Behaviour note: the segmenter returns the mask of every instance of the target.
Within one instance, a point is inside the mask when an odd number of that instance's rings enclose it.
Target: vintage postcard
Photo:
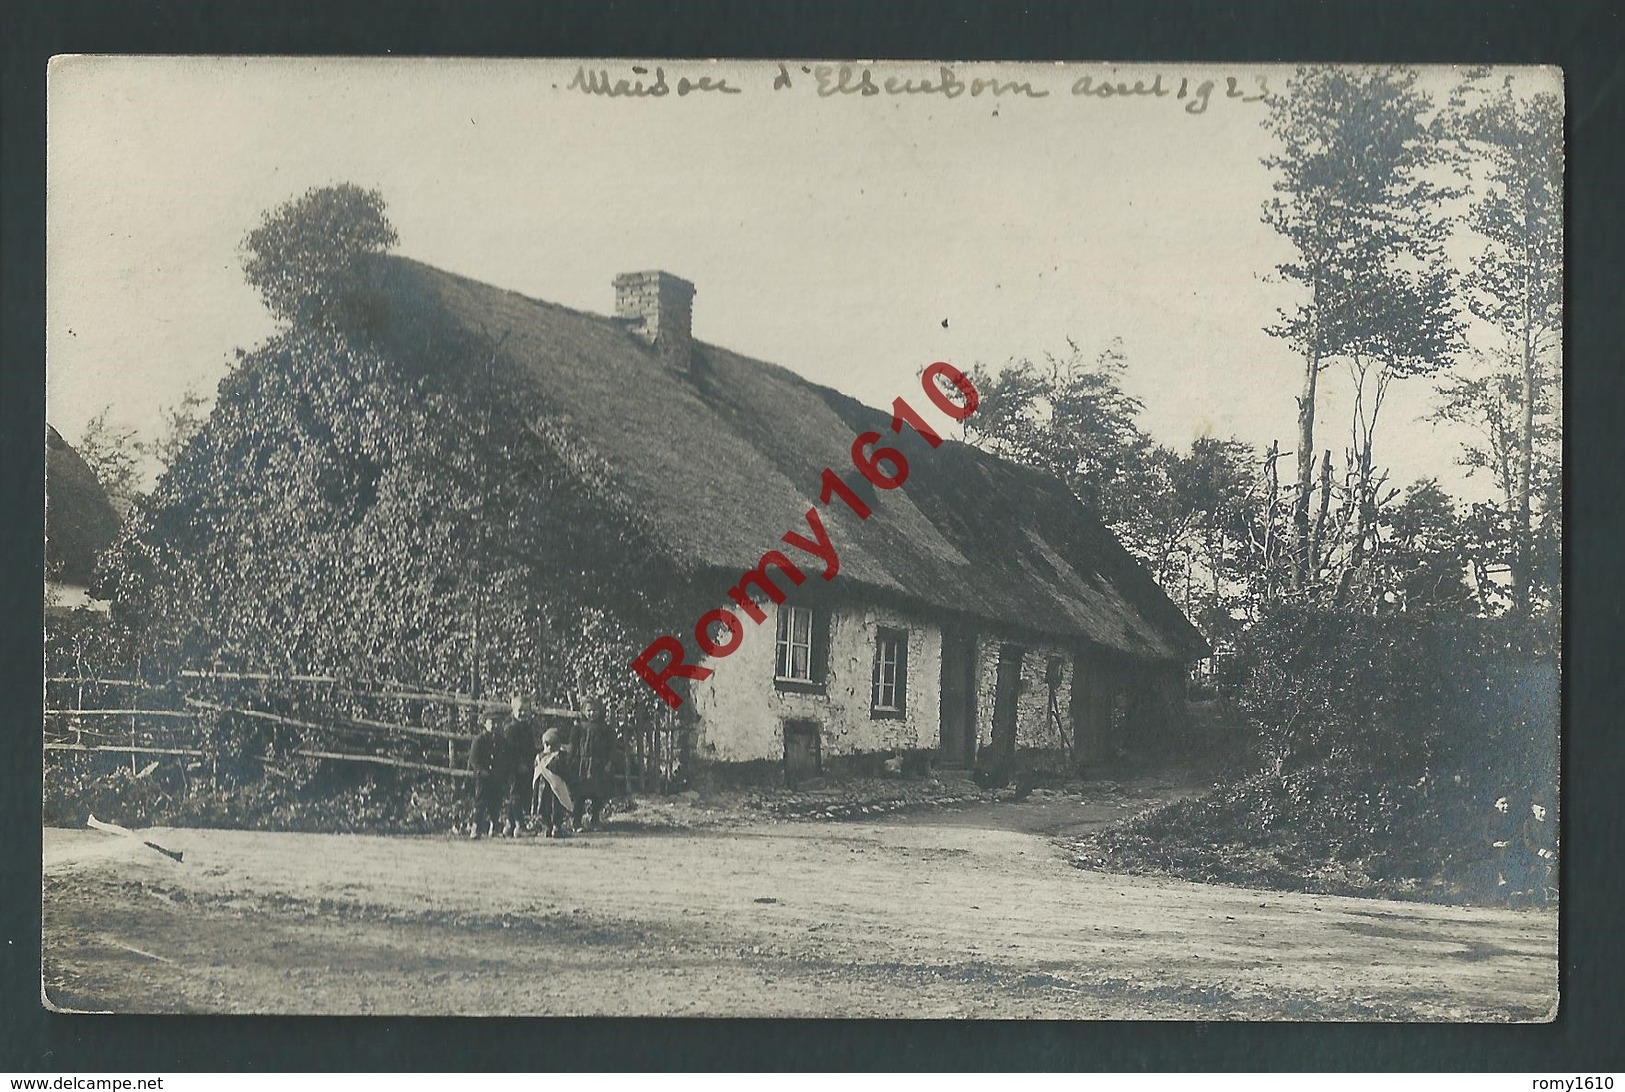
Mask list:
[[[60,1011],[358,1014],[1541,1021],[1557,1011],[1564,88],[1560,71],[1540,68],[852,61],[495,60],[64,56],[50,64],[42,1004]]]

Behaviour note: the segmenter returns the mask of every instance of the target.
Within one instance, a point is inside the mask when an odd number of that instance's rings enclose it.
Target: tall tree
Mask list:
[[[1122,389],[1127,360],[1119,341],[1114,340],[1091,360],[1075,342],[1069,341],[1066,355],[1046,354],[1042,361],[1015,360],[996,374],[978,364],[973,378],[982,394],[978,413],[966,422],[967,442],[1044,470],[1065,481],[1074,493],[1143,555],[1150,541],[1137,534],[1155,475],[1150,466],[1153,444],[1137,422],[1142,404]]]
[[[1556,581],[1556,528],[1560,519],[1559,380],[1562,316],[1562,105],[1557,93],[1516,94],[1510,77],[1490,92],[1471,81],[1458,92],[1455,129],[1462,141],[1482,155],[1487,167],[1482,192],[1470,207],[1466,223],[1483,242],[1466,282],[1470,312],[1499,332],[1503,345],[1480,374],[1458,378],[1445,386],[1437,417],[1475,426],[1484,439],[1466,447],[1465,465],[1490,470],[1501,495],[1512,606],[1521,616],[1530,614],[1538,594]]]
[[[1175,602],[1179,602],[1210,638],[1222,641],[1233,628],[1246,591],[1255,585],[1250,520],[1259,455],[1241,441],[1198,438],[1186,453],[1153,442],[1138,423],[1142,404],[1122,388],[1128,360],[1116,339],[1092,358],[1069,340],[1066,355],[1048,354],[1041,360],[1013,360],[997,373],[979,364],[973,376],[981,397],[978,413],[965,423],[967,442],[1046,471],[1066,482],[1076,496],[1107,524],[1125,547],[1139,558]]]
[[[1337,359],[1347,360],[1404,331],[1403,318],[1428,312],[1440,237],[1438,203],[1448,193],[1426,176],[1447,154],[1428,118],[1432,98],[1416,87],[1416,73],[1403,68],[1300,68],[1281,91],[1269,96],[1265,126],[1280,142],[1280,150],[1262,161],[1275,175],[1275,196],[1264,204],[1263,219],[1292,245],[1295,256],[1277,266],[1278,275],[1303,289],[1305,298],[1267,329],[1304,356],[1304,381],[1298,404],[1297,484],[1292,499],[1292,585],[1301,590],[1319,571],[1311,534],[1311,499],[1315,486],[1315,417],[1320,373]],[[1397,359],[1412,352],[1396,345],[1386,354]]]
[[[1391,262],[1373,271],[1373,282],[1361,290],[1362,301],[1375,312],[1361,319],[1362,330],[1348,347],[1348,364],[1355,395],[1351,419],[1346,501],[1351,518],[1347,521],[1345,562],[1338,577],[1337,596],[1343,596],[1355,571],[1366,561],[1377,521],[1381,483],[1374,457],[1376,429],[1389,386],[1394,380],[1434,374],[1454,364],[1461,347],[1462,328],[1455,300],[1455,278],[1446,261],[1442,245],[1449,228],[1445,217],[1420,211],[1415,218],[1415,235],[1405,266]]]
[[[1474,608],[1474,592],[1467,582],[1468,561],[1462,523],[1453,499],[1431,478],[1413,483],[1386,515],[1387,538],[1374,564],[1382,571],[1370,586],[1383,607],[1408,612],[1428,610],[1470,614]]]
[[[1144,513],[1145,537],[1162,534],[1161,565],[1156,571],[1160,582],[1215,647],[1222,647],[1235,632],[1247,605],[1247,593],[1254,584],[1253,553],[1248,547],[1248,517],[1255,504],[1254,493],[1258,455],[1249,445],[1237,440],[1202,437],[1193,441],[1187,453],[1159,445],[1153,460],[1165,484],[1163,491],[1150,497],[1151,505]]]

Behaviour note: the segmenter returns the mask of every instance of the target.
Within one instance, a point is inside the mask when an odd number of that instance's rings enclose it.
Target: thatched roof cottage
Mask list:
[[[912,461],[904,487],[867,497],[874,519],[827,517],[841,560],[837,580],[808,579],[774,604],[726,662],[706,661],[683,631],[690,661],[715,669],[706,680],[689,684],[685,706],[697,760],[784,762],[792,780],[838,754],[928,749],[942,767],[967,767],[986,747],[1048,748],[1084,761],[1104,759],[1121,743],[1112,727],[1148,742],[1176,716],[1188,663],[1209,654],[1203,638],[1138,563],[1058,480],[954,441]],[[802,528],[825,467],[850,470],[853,438],[868,429],[889,434],[889,415],[777,366],[694,340],[689,327],[694,285],[664,272],[617,277],[614,316],[585,313],[505,291],[398,257],[379,258],[368,278],[393,313],[465,332],[538,383],[568,423],[573,442],[594,453],[692,587],[725,607],[726,593],[788,529]]]

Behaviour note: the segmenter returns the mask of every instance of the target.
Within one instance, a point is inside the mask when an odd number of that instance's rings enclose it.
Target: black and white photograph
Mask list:
[[[1531,1023],[1558,1014],[1565,85],[1559,68],[1524,66],[62,55],[47,72],[45,541],[40,1004],[58,1013]]]

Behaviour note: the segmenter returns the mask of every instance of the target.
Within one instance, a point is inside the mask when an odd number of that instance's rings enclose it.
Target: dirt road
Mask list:
[[[606,832],[559,840],[495,841],[185,830],[143,834],[185,855],[181,865],[127,840],[90,831],[45,830],[45,986],[58,1006],[91,1010],[431,1014],[540,1014],[1050,1018],[1541,1020],[1556,1010],[1556,914],[1261,892],[1075,870],[1048,835],[1084,822],[1060,804],[978,806],[941,814],[868,823],[768,823],[716,829]]]

